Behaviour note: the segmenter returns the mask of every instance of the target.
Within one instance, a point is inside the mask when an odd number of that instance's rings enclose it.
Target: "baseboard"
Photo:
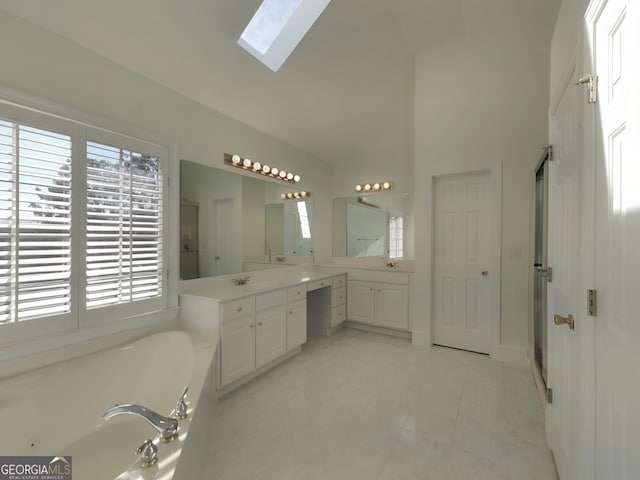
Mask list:
[[[526,367],[530,366],[530,361],[528,357],[528,349],[525,347],[510,345],[501,344],[499,351],[499,357],[497,360],[501,361],[506,364],[518,366]]]
[[[381,327],[374,326],[357,322],[347,320],[344,324],[345,328],[350,328],[357,329],[374,333],[377,333],[407,339],[411,339],[411,332],[407,331],[397,330]]]

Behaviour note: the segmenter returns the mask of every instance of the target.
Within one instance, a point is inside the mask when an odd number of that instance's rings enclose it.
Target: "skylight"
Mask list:
[[[328,4],[330,0],[264,0],[238,40],[238,44],[275,72],[279,69],[323,11]]]

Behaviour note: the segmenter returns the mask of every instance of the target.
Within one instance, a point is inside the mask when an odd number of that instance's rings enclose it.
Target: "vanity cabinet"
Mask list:
[[[346,275],[335,276],[333,280],[332,299],[332,311],[330,327],[333,328],[343,323],[346,319],[346,308],[347,290],[346,292],[347,279]]]
[[[256,350],[255,345],[256,337],[254,303],[252,298],[229,303],[222,306],[223,318],[221,331],[220,362],[221,366],[220,379],[222,385],[228,384],[252,372],[255,368]]]
[[[263,366],[286,353],[287,325],[285,311],[285,302],[286,294],[285,290],[280,290],[222,304],[222,314],[220,374],[220,382],[223,387],[249,374],[254,370]]]
[[[348,292],[347,315],[348,320],[376,326],[405,330],[409,330],[408,297],[408,286],[388,283],[360,281],[348,281]]]

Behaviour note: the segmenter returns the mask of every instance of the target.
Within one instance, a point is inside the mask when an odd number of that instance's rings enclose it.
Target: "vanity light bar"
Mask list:
[[[224,153],[224,162],[225,164],[258,174],[286,182],[291,183],[297,183],[301,181],[300,175],[289,172],[255,161],[255,162],[248,158],[243,158],[239,155],[235,154],[230,154]]]
[[[294,192],[282,193],[280,197],[284,200],[295,199],[308,198],[311,196],[311,192],[302,191],[300,192]]]
[[[390,190],[394,188],[393,182],[387,181],[380,182],[361,184],[357,184],[354,189],[358,192],[368,192],[385,191]]]

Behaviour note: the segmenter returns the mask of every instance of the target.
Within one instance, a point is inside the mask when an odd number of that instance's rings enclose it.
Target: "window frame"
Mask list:
[[[170,195],[168,189],[170,175],[169,164],[170,151],[169,147],[116,132],[12,102],[0,98],[0,119],[68,135],[71,139],[71,279],[70,312],[35,318],[0,325],[0,346],[6,346],[80,331],[93,327],[112,325],[136,318],[146,318],[155,314],[167,313],[169,309],[169,283],[168,274],[171,257],[169,253],[169,232],[171,228],[167,220],[170,213]],[[134,302],[103,307],[87,310],[85,300],[86,276],[86,190],[86,141],[97,141],[159,157],[162,173],[162,246],[161,250],[162,266],[162,292],[160,296]],[[142,322],[134,322],[121,330],[140,327]],[[165,320],[167,315],[158,315],[158,320]]]

